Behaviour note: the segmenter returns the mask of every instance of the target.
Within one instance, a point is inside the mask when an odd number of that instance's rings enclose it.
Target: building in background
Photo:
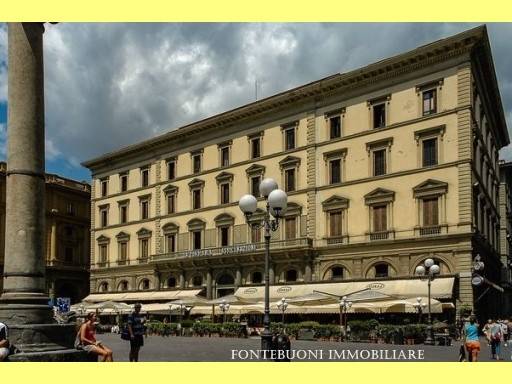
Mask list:
[[[92,171],[91,290],[96,301],[111,299],[124,292],[134,300],[168,299],[201,289],[209,299],[232,293],[262,292],[264,262],[263,235],[257,225],[262,209],[247,222],[236,203],[246,193],[258,194],[258,183],[265,177],[273,177],[289,195],[289,207],[278,231],[272,235],[271,284],[291,287],[327,282],[347,283],[380,281],[373,289],[414,278],[415,268],[427,258],[434,258],[448,284],[438,298],[471,307],[480,316],[499,315],[503,293],[498,289],[503,266],[500,251],[499,175],[498,150],[510,144],[486,29],[479,27],[347,73],[334,75],[203,120],[83,163]],[[472,286],[472,262],[478,253],[485,264],[485,277],[493,285]]]
[[[500,254],[502,265],[502,285],[505,289],[505,293],[503,297],[502,305],[506,314],[512,313],[512,273],[511,269],[512,261],[512,249],[511,245],[512,239],[512,162],[506,162],[501,159],[500,165],[499,211],[500,217]]]
[[[45,204],[46,218],[46,273],[47,291],[51,299],[59,297],[69,297],[72,303],[78,302],[89,293],[90,230],[90,185],[61,177],[53,174],[46,174],[46,200],[40,203]],[[6,169],[6,163],[2,162],[0,166],[0,277],[2,277],[5,246]],[[1,290],[3,279],[2,278],[0,284]]]

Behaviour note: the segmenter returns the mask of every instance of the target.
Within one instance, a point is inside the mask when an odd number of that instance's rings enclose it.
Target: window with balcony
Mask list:
[[[443,227],[442,223],[446,222],[444,205],[445,199],[448,189],[448,184],[444,182],[432,179],[428,179],[413,188],[413,195],[417,202],[418,211],[417,212],[417,231],[419,228],[419,236],[426,236],[437,235],[441,233]]]
[[[422,200],[423,210],[423,226],[427,227],[430,226],[435,226],[439,225],[439,216],[438,201],[438,197],[433,198],[425,198]]]
[[[167,234],[165,235],[166,245],[166,252],[168,253],[172,253],[176,252],[176,234]]]
[[[295,217],[288,217],[290,218],[285,218],[284,222],[285,226],[285,240],[294,239],[297,237],[297,218]]]
[[[254,243],[260,243],[261,241],[261,228],[260,224],[254,223],[252,224],[251,225],[251,242]]]
[[[147,259],[149,256],[149,239],[141,239],[140,242],[140,251],[139,258],[142,259]]]
[[[99,247],[99,263],[104,264],[108,262],[108,245],[106,244],[100,244]]]
[[[125,264],[128,259],[128,242],[126,241],[121,241],[123,242],[119,242],[119,264],[121,265]]]
[[[329,216],[329,237],[334,238],[343,236],[342,235],[342,210],[340,209],[341,210],[336,210],[328,212]]]
[[[192,240],[193,250],[198,250],[202,248],[202,231],[197,230],[192,232]]]
[[[219,232],[220,246],[229,246],[230,244],[230,227],[224,226],[219,228]]]
[[[383,232],[387,231],[387,205],[376,205],[372,207],[373,227],[373,232]]]

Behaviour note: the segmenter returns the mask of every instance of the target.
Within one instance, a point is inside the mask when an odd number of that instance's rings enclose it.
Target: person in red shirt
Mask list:
[[[79,343],[78,347],[88,352],[102,357],[102,361],[107,362],[113,362],[113,354],[111,349],[104,345],[99,341],[96,340],[96,333],[95,326],[97,319],[96,314],[92,312],[87,315],[86,320],[81,326],[78,335],[79,339]]]

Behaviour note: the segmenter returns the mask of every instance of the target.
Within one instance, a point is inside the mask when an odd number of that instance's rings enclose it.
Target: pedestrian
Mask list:
[[[465,341],[465,345],[468,355],[468,360],[475,363],[478,359],[478,355],[480,351],[479,330],[474,316],[471,316],[469,320],[469,324],[466,325],[464,329]]]
[[[92,312],[87,314],[86,320],[80,327],[76,337],[75,346],[78,349],[82,349],[89,353],[97,356],[101,356],[103,362],[113,362],[113,353],[111,349],[106,346],[100,341],[96,340],[96,330],[97,318],[96,313]]]
[[[487,342],[489,346],[491,345],[491,341],[490,328],[493,322],[493,320],[489,318],[487,322],[482,329],[482,331],[484,334],[486,338]]]
[[[508,320],[504,319],[501,324],[502,330],[503,339],[504,347],[507,347],[508,345],[509,333],[509,327]]]
[[[8,338],[8,329],[6,325],[4,323],[0,322],[0,362],[4,361],[7,357],[9,355],[10,347],[9,341]]]
[[[145,327],[144,320],[140,313],[141,307],[141,303],[136,303],[134,307],[134,311],[128,318],[128,329],[130,337],[130,345],[129,362],[138,362],[140,348],[144,345],[144,341]]]
[[[492,356],[490,357],[493,359],[500,360],[501,345],[502,337],[502,331],[501,324],[497,321],[493,321],[491,324],[490,329],[491,351]]]

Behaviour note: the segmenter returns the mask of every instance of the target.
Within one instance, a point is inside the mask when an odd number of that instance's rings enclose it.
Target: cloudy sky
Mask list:
[[[258,85],[258,99],[335,73],[348,71],[472,27],[478,24],[391,24],[310,23],[288,24],[138,24],[61,23],[56,25],[47,25],[44,37],[45,62],[46,132],[47,171],[82,180],[91,179],[88,170],[81,167],[80,162],[209,116],[255,100],[255,80]],[[509,128],[512,129],[512,47],[512,23],[488,25],[500,89]],[[0,23],[0,160],[5,159],[7,92],[7,26]],[[512,147],[502,150],[503,157],[512,161]]]

